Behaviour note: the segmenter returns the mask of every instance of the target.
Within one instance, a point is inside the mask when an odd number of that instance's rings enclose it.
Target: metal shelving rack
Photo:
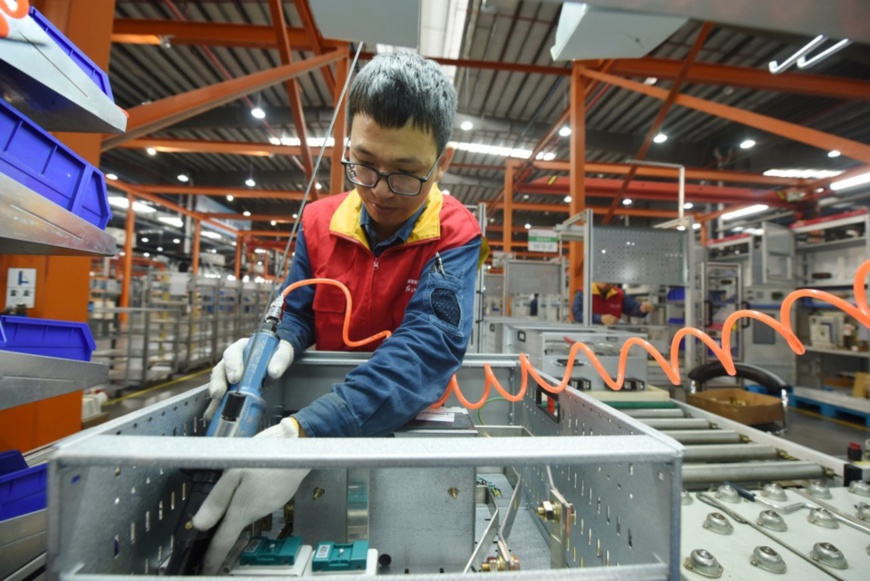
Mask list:
[[[9,32],[0,52],[0,96],[16,107],[34,123],[43,125],[46,130],[109,133],[124,132],[127,123],[125,114],[85,71],[89,62],[61,35],[52,36],[34,19],[42,16],[33,12],[22,18],[7,18]],[[0,254],[13,254],[87,256],[111,256],[115,254],[115,239],[106,232],[8,176],[0,173]],[[74,392],[105,383],[109,375],[106,364],[0,351],[0,409],[6,409]],[[0,548],[5,556],[0,562],[0,578],[23,578],[45,566],[46,526],[47,510],[39,510],[0,522]],[[32,466],[41,460],[29,459]]]

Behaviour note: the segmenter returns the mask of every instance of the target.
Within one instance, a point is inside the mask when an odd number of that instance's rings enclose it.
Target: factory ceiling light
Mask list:
[[[751,206],[723,214],[721,217],[722,221],[727,221],[759,213],[767,210],[770,206],[762,204],[757,204]]]
[[[653,139],[655,143],[659,144],[663,143],[667,141],[668,137],[666,134],[662,133],[658,133]]]
[[[179,228],[183,227],[183,221],[181,218],[173,216],[162,216],[158,217],[159,221],[174,227]]]
[[[838,191],[863,185],[870,183],[870,172],[869,172],[853,177],[831,183],[830,186],[831,190]]]
[[[739,147],[742,149],[749,149],[755,146],[756,142],[751,139],[747,139],[740,143]]]
[[[114,196],[110,196],[108,199],[110,205],[122,209],[128,209],[129,201],[126,197]],[[133,208],[134,212],[144,214],[156,213],[156,209],[141,202],[135,201],[133,203]]]
[[[830,158],[835,158],[840,156],[841,152],[838,150],[832,150],[828,152],[827,156]]]

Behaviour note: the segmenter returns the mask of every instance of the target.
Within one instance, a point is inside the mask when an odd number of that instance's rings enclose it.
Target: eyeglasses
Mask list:
[[[351,183],[368,188],[375,188],[382,178],[386,180],[389,188],[394,194],[405,196],[415,196],[420,193],[424,184],[428,181],[438,165],[443,154],[443,149],[434,164],[425,177],[421,177],[406,173],[387,173],[381,172],[367,165],[353,162],[342,158],[341,162],[345,168],[347,178]]]

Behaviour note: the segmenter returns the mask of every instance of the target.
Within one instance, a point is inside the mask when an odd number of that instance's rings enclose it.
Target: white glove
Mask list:
[[[209,386],[209,395],[212,399],[204,415],[205,421],[210,422],[217,410],[230,384],[235,384],[241,380],[244,370],[244,350],[250,338],[243,338],[233,343],[224,351],[223,358],[212,370]],[[282,339],[267,365],[267,372],[270,378],[276,379],[282,376],[292,363],[294,359],[294,348],[290,343]]]
[[[215,575],[245,527],[257,520],[282,508],[295,494],[301,482],[309,474],[309,469],[274,469],[230,469],[222,475],[200,509],[192,519],[192,524],[196,529],[204,531],[213,527],[223,517],[204,558],[202,574]],[[259,433],[253,438],[299,438],[299,433],[293,420],[285,418],[278,424]]]

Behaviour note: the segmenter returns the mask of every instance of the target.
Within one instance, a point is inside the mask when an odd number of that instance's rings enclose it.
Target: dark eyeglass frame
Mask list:
[[[412,197],[420,194],[423,186],[431,177],[433,173],[438,166],[445,150],[442,149],[432,167],[424,178],[416,175],[402,172],[395,172],[389,173],[381,172],[374,168],[366,164],[351,161],[343,157],[341,162],[345,169],[345,173],[347,178],[351,183],[368,188],[375,188],[381,179],[385,179],[391,192],[397,195]],[[419,181],[420,185],[416,193],[400,192],[395,190],[390,179],[394,176],[400,176],[406,178],[410,177]],[[372,185],[362,183],[353,178],[351,174],[353,166],[360,166],[375,173],[377,178]]]

